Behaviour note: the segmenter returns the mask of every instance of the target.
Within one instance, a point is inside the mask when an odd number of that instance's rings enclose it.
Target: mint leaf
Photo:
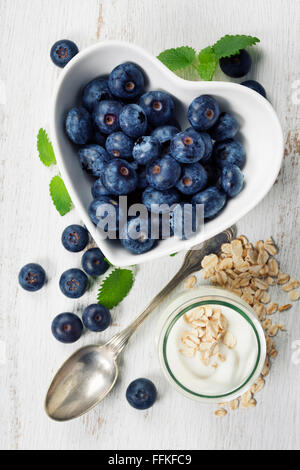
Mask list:
[[[177,251],[176,253],[170,254],[170,257],[175,257],[178,253]]]
[[[57,210],[60,214],[62,216],[66,215],[71,209],[72,201],[70,197],[63,181],[61,177],[57,175],[57,176],[53,177],[50,183],[50,194],[53,202]]]
[[[41,161],[44,165],[48,167],[56,164],[56,160],[52,144],[49,139],[47,133],[42,127],[39,131],[37,138],[37,148],[39,153],[39,157]]]
[[[184,47],[179,47],[175,49],[169,49],[165,51],[158,55],[158,59],[172,71],[176,71],[177,70],[186,68],[192,64],[195,58],[196,54],[195,50],[193,48],[186,46],[182,46]]]
[[[206,49],[201,50],[198,56],[199,64],[197,67],[199,74],[202,79],[207,81],[211,81],[215,72],[217,65],[217,59],[213,48],[209,46],[210,47],[204,48]]]
[[[117,268],[103,281],[99,290],[97,300],[98,298],[98,303],[103,305],[109,309],[116,307],[128,294],[133,286],[134,278],[133,274],[131,270],[125,269]]]
[[[216,55],[217,59],[220,59],[225,57],[229,57],[237,54],[243,49],[250,46],[254,45],[260,41],[258,38],[250,36],[242,35],[226,35],[216,42],[213,49]]]

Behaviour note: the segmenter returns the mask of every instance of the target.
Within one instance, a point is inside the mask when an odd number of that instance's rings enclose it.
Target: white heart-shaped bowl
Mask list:
[[[111,41],[96,44],[79,53],[62,72],[55,91],[51,116],[51,132],[58,165],[73,202],[86,226],[100,249],[113,264],[119,266],[127,266],[149,261],[190,247],[206,240],[234,224],[256,206],[266,195],[274,183],[281,167],[284,146],[282,129],[276,113],[269,102],[253,90],[238,84],[222,82],[194,82],[181,79],[165,67],[159,60],[136,45],[115,41]],[[88,207],[92,200],[91,189],[92,179],[82,170],[74,147],[68,139],[65,132],[65,120],[67,112],[73,107],[80,104],[81,93],[83,86],[96,77],[109,74],[114,67],[126,61],[133,61],[142,67],[147,77],[147,90],[163,89],[177,98],[176,117],[183,128],[189,126],[186,116],[188,106],[194,98],[202,94],[212,94],[219,102],[223,111],[229,111],[234,114],[241,126],[239,138],[246,147],[247,161],[244,169],[245,181],[245,189],[234,199],[230,200],[225,209],[217,218],[205,224],[204,231],[186,242],[173,237],[161,242],[150,252],[140,255],[131,254],[115,241],[103,240],[88,216]]]

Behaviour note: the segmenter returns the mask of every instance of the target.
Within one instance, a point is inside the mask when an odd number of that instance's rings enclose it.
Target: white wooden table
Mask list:
[[[72,423],[60,424],[49,421],[43,410],[44,395],[52,375],[63,360],[80,345],[98,341],[97,335],[87,334],[77,345],[67,346],[54,341],[50,331],[51,320],[59,313],[69,311],[80,314],[84,306],[95,301],[97,285],[81,300],[74,302],[65,298],[58,289],[58,277],[66,268],[80,266],[80,255],[72,255],[63,249],[60,242],[61,232],[67,224],[80,222],[75,210],[62,219],[51,205],[47,186],[55,170],[48,170],[40,164],[36,150],[36,135],[39,128],[48,124],[48,111],[54,85],[60,72],[49,60],[49,48],[58,39],[65,37],[75,40],[82,49],[98,41],[117,39],[135,42],[154,54],[168,47],[191,45],[199,50],[227,33],[257,34],[262,44],[253,51],[254,66],[250,75],[263,83],[280,117],[286,135],[286,154],[283,168],[277,183],[263,202],[239,223],[239,229],[255,241],[273,235],[281,250],[280,258],[283,268],[299,278],[300,152],[300,109],[293,97],[292,84],[300,78],[299,57],[300,1],[293,0],[177,0],[0,0],[0,207],[1,219],[0,242],[1,249],[0,294],[0,448],[8,449],[300,449],[300,367],[292,363],[292,342],[300,338],[300,318],[297,304],[291,313],[280,315],[289,330],[277,339],[279,354],[265,388],[258,397],[258,406],[255,410],[234,412],[221,421],[215,418],[211,407],[201,406],[182,397],[170,388],[161,373],[154,344],[156,318],[149,319],[122,356],[121,377],[113,393],[99,406],[88,415]],[[181,263],[183,254],[138,267],[134,288],[129,297],[113,312],[114,326],[105,337],[125,326],[169,279]],[[138,412],[128,406],[124,392],[130,380],[145,375],[155,382],[159,391],[159,401],[148,412]],[[29,262],[40,262],[50,276],[48,286],[32,296],[20,289],[17,282],[19,268]]]

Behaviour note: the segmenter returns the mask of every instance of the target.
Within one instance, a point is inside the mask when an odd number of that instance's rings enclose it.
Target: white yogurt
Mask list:
[[[226,358],[226,362],[222,362],[218,359],[211,361],[217,363],[219,367],[206,366],[201,362],[198,351],[193,358],[183,356],[180,352],[182,348],[181,340],[183,333],[189,329],[188,325],[185,321],[183,316],[176,322],[169,334],[166,351],[168,364],[175,378],[185,387],[191,391],[198,394],[210,396],[222,395],[227,394],[237,389],[245,383],[254,369],[258,356],[258,342],[254,331],[251,325],[236,311],[223,305],[221,308],[223,315],[228,319],[228,331],[232,333],[236,339],[237,343],[234,349],[229,349],[223,344],[220,345],[220,353]],[[212,307],[221,309],[219,305],[210,305]]]

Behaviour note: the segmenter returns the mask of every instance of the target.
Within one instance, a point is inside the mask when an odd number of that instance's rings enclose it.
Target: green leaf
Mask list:
[[[238,54],[241,50],[260,42],[258,38],[250,36],[242,35],[226,35],[216,42],[213,48],[216,55],[217,59],[222,59],[220,58],[229,57]]]
[[[197,67],[199,74],[202,79],[207,81],[211,81],[215,72],[217,65],[217,59],[214,51],[212,47],[208,46],[210,47],[204,48],[206,49],[201,50],[198,56],[199,64]]]
[[[50,194],[53,202],[57,210],[60,214],[62,216],[66,215],[71,209],[72,201],[70,197],[63,181],[61,177],[57,175],[57,176],[53,177],[50,183]]]
[[[177,70],[186,68],[192,64],[195,58],[196,54],[195,50],[193,48],[186,46],[182,46],[184,47],[179,47],[175,49],[170,49],[166,50],[159,54],[158,59],[172,71],[176,71]]]
[[[116,307],[128,294],[133,286],[134,278],[132,270],[117,268],[103,281],[99,290],[97,300],[98,298],[98,303],[103,305],[109,309]]]
[[[41,128],[39,131],[37,138],[37,148],[39,153],[39,157],[41,161],[44,165],[48,167],[56,164],[56,160],[52,144],[45,130]]]
[[[177,252],[172,254],[171,253],[170,257],[174,257],[179,253]]]

